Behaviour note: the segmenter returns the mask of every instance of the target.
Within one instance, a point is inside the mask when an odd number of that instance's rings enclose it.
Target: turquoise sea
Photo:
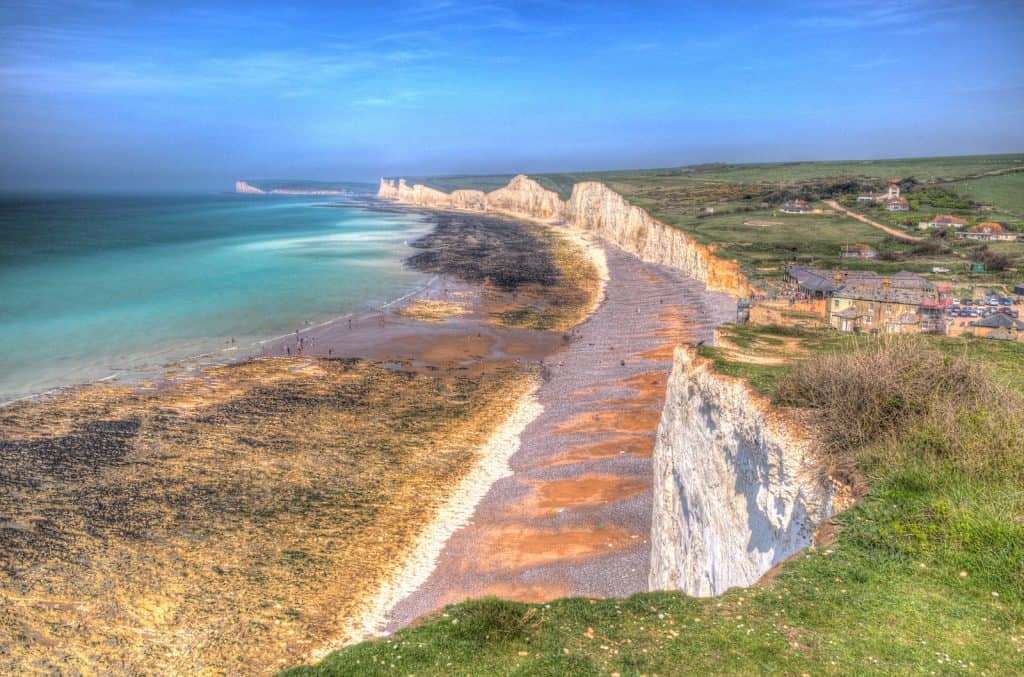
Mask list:
[[[166,364],[202,355],[215,360],[259,351],[259,341],[320,321],[379,306],[424,284],[427,278],[401,265],[411,251],[404,243],[431,229],[424,216],[372,211],[367,198],[252,195],[161,195],[157,196],[0,195],[0,403],[57,387],[110,377],[160,373]]]

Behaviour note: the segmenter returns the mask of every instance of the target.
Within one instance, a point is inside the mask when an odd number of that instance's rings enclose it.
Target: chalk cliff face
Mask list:
[[[654,497],[651,568],[648,584],[652,590],[680,590],[696,596],[717,595],[732,587],[751,585],[776,564],[811,544],[816,527],[843,506],[845,495],[816,463],[819,454],[810,431],[770,409],[769,402],[740,380],[714,373],[708,361],[697,358],[690,347],[677,347],[654,451]]]
[[[569,201],[562,201],[556,193],[545,189],[538,183],[524,175],[518,175],[505,187],[486,193],[473,190],[458,190],[449,194],[420,185],[408,186],[403,178],[397,181],[381,179],[378,196],[408,204],[440,209],[459,209],[498,213],[547,222],[563,222],[580,229],[590,231],[632,253],[645,261],[674,267],[703,282],[712,290],[728,292],[741,297],[749,295],[750,286],[735,262],[720,259],[714,255],[712,248],[696,243],[683,232],[655,220],[641,208],[631,205],[620,195],[598,182],[583,182],[575,185]]]
[[[506,187],[497,189],[486,195],[486,204],[488,210],[526,217],[544,221],[561,221],[564,217],[565,205],[555,192],[544,189],[539,183],[523,175],[516,175]]]
[[[665,265],[684,271],[688,275],[704,282],[712,290],[729,292],[742,297],[750,294],[749,283],[739,270],[737,263],[715,257],[711,248],[695,242],[681,231],[654,219],[645,210],[629,204],[622,196],[598,182],[583,182],[575,185],[566,208],[566,214],[573,225],[586,230],[591,230],[620,247],[635,254],[643,261]]]
[[[242,180],[237,180],[235,183],[235,193],[258,194],[264,194],[264,191]]]

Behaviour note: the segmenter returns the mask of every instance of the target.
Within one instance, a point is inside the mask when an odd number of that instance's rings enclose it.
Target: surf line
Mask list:
[[[331,325],[349,317],[353,317],[357,313],[349,313],[335,317],[313,325],[309,325],[281,335],[261,340],[249,345],[253,346],[262,345],[298,334],[300,334],[325,326]],[[416,295],[421,293],[439,279],[440,276],[433,276],[429,281],[400,297],[382,305],[377,309],[382,310]]]

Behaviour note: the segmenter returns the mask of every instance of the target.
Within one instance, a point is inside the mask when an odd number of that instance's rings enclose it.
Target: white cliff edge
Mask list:
[[[650,590],[678,590],[697,596],[717,595],[733,587],[753,585],[773,566],[812,544],[817,527],[846,504],[849,493],[827,476],[812,432],[772,405],[742,380],[719,374],[691,348],[676,348],[655,446]],[[701,245],[679,230],[662,223],[599,182],[578,182],[566,202],[524,175],[518,175],[507,186],[488,193],[460,189],[449,194],[422,185],[381,179],[378,197],[427,208],[495,213],[549,223],[560,223],[607,240],[647,262],[670,266],[704,282],[709,289],[746,297],[752,289],[735,262],[717,258],[712,247]]]
[[[581,182],[574,186],[569,200],[563,202],[555,192],[544,189],[540,184],[524,175],[518,175],[506,186],[487,193],[477,190],[456,190],[449,194],[420,184],[409,186],[404,179],[392,180],[381,178],[377,197],[422,207],[487,212],[550,223],[562,223],[577,229],[590,232],[632,253],[645,262],[671,266],[705,283],[710,290],[727,292],[739,297],[749,296],[751,286],[735,262],[721,259],[714,255],[714,248],[697,243],[682,231],[656,220],[642,209],[631,204],[620,195],[598,182]]]
[[[235,192],[245,194],[265,194],[266,191],[256,187],[243,180],[237,180],[235,183]]]
[[[651,569],[649,576],[650,590],[679,590],[695,596],[713,596],[734,587],[752,585],[773,566],[812,544],[816,528],[845,505],[846,492],[826,475],[811,431],[772,408],[769,401],[741,380],[716,373],[709,361],[697,357],[693,348],[678,347],[675,353],[653,457],[654,472]]]

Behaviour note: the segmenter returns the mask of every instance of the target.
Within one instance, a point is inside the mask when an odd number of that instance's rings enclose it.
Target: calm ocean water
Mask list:
[[[425,276],[402,267],[401,259],[412,252],[403,244],[431,228],[423,216],[372,212],[357,198],[226,195],[184,196],[5,196],[0,196],[0,402],[60,386],[118,375],[157,373],[170,362],[203,354],[230,356],[228,340],[235,337],[238,354],[258,350],[258,341],[314,322],[381,305],[425,283]]]

